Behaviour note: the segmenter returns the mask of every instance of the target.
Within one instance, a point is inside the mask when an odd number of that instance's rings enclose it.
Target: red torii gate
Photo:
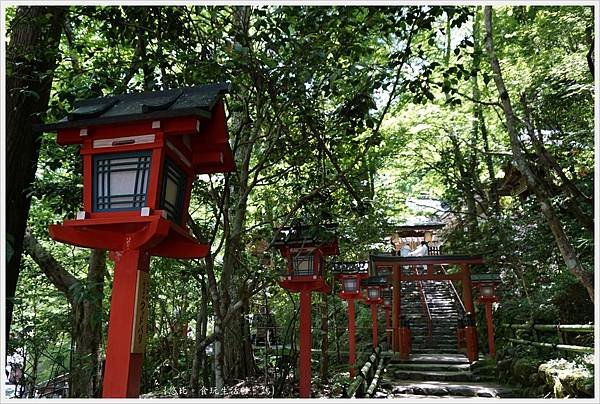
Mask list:
[[[378,274],[378,267],[387,268],[392,268],[392,284],[393,288],[392,303],[392,347],[395,352],[399,352],[401,358],[407,359],[409,353],[406,348],[409,344],[402,340],[401,326],[399,321],[401,316],[401,298],[400,285],[402,281],[425,281],[429,280],[442,281],[460,281],[462,285],[462,300],[467,314],[474,315],[474,307],[470,269],[470,265],[486,263],[481,255],[446,255],[407,257],[385,255],[370,255],[371,270]],[[467,318],[467,325],[465,329],[465,336],[467,344],[467,355],[470,361],[477,361],[477,339],[474,318]],[[416,274],[406,275],[402,274],[401,266],[423,265],[427,267],[427,273],[420,275]],[[456,265],[460,266],[460,271],[452,274],[434,272],[434,265]]]

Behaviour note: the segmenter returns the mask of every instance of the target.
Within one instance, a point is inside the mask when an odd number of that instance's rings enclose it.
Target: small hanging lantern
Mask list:
[[[433,232],[431,231],[425,231],[424,234],[424,241],[428,242],[428,243],[432,241],[433,239]]]

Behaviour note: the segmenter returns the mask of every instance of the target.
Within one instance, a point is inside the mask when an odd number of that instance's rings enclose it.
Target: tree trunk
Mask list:
[[[479,102],[481,98],[481,93],[478,82],[478,72],[480,68],[481,57],[480,34],[480,17],[479,8],[475,12],[473,27],[473,34],[474,54],[473,67],[476,73],[472,76],[473,96],[474,101],[473,106],[474,119],[473,124],[475,133],[478,130],[481,134],[482,143],[484,152],[484,158],[490,183],[489,201],[494,212],[498,214],[500,211],[499,197],[497,193],[495,180],[495,172],[491,153],[490,152],[489,139],[482,106]]]
[[[586,39],[589,43],[589,47],[588,51],[586,55],[586,59],[588,66],[589,71],[593,79],[595,78],[594,71],[595,73],[594,60],[594,28],[593,23],[586,28]],[[595,9],[594,7],[591,7],[592,16],[594,15]],[[594,21],[594,18],[591,19]]]
[[[245,299],[246,292],[244,284],[236,284],[237,279],[232,278],[234,273],[248,270],[244,266],[241,254],[244,248],[241,241],[246,219],[248,194],[250,193],[249,180],[250,161],[255,140],[253,140],[255,133],[261,126],[259,118],[253,131],[239,135],[246,137],[236,151],[236,158],[239,177],[231,179],[230,186],[230,194],[228,200],[233,202],[225,213],[228,217],[229,229],[226,239],[220,288],[221,298],[220,306],[222,318],[226,315],[229,310],[230,304],[240,299]],[[248,366],[246,362],[252,355],[250,342],[243,339],[246,320],[242,310],[232,319],[232,323],[223,330],[227,349],[224,365],[224,372],[225,378],[245,379],[254,374],[254,366]]]
[[[224,364],[224,357],[222,348],[223,344],[222,325],[221,319],[217,316],[215,316],[214,327],[214,333],[215,337],[214,346],[214,359],[215,363],[214,367],[215,389],[215,397],[223,397],[224,381],[224,376],[223,372]]]
[[[214,342],[213,356],[214,364],[215,397],[220,397],[223,393],[224,384],[223,367],[223,352],[222,348],[223,340],[223,334],[222,330],[223,318],[221,308],[221,300],[217,282],[214,272],[213,263],[213,257],[209,254],[205,259],[207,267],[208,283],[209,291],[213,305],[214,321],[214,326],[212,338]],[[197,345],[197,349],[205,349],[208,341],[205,337],[203,342]]]
[[[102,316],[103,282],[106,269],[106,255],[104,250],[92,250],[90,257],[87,278],[84,284],[72,275],[36,240],[27,232],[24,237],[24,248],[27,252],[57,289],[64,293],[71,306],[72,311],[74,347],[72,361],[71,374],[70,397],[92,397],[100,395],[97,369],[99,362],[99,349],[102,333]]]
[[[540,206],[542,212],[553,234],[558,247],[569,271],[581,282],[588,292],[590,299],[594,302],[594,286],[593,275],[582,267],[576,252],[557,215],[544,188],[540,185],[522,152],[517,127],[517,121],[512,108],[511,102],[502,77],[500,65],[494,49],[492,31],[492,6],[484,6],[484,17],[486,33],[486,48],[489,56],[495,83],[498,90],[505,116],[506,123],[510,138],[512,153],[519,170],[526,178],[528,187],[534,194]]]
[[[200,280],[201,291],[200,304],[198,310],[196,321],[196,327],[195,332],[196,336],[193,362],[191,371],[190,382],[190,386],[191,396],[195,397],[199,397],[199,381],[200,371],[204,369],[204,364],[206,361],[206,357],[205,348],[201,346],[201,342],[206,338],[207,330],[207,318],[208,300],[206,284],[202,277]],[[204,387],[208,388],[208,386],[204,382]]]
[[[566,175],[563,169],[549,152],[543,144],[541,134],[536,135],[534,125],[526,95],[522,93],[521,98],[521,102],[524,112],[524,121],[526,128],[534,149],[541,163],[549,172],[554,171],[561,180],[561,187],[565,194],[570,195],[565,201],[571,214],[579,221],[581,225],[593,235],[594,231],[593,210],[593,199],[584,195]],[[541,182],[545,183],[547,188],[551,189],[554,185],[551,175],[547,175],[547,180],[540,178]],[[593,215],[586,214],[582,208],[584,206],[588,207]]]
[[[102,308],[104,277],[106,270],[106,253],[102,250],[91,250],[87,280],[85,299],[78,303],[76,298],[72,303],[75,336],[74,334],[75,347],[70,382],[70,397],[100,397],[100,384],[98,379],[99,349],[102,336]]]
[[[227,349],[224,353],[225,364],[225,371],[226,379],[235,379],[242,380],[254,374],[255,367],[254,364],[252,347],[249,332],[249,326],[246,317],[248,313],[248,308],[247,299],[241,296],[235,296],[235,300],[240,299],[246,301],[241,311],[235,315],[225,328],[225,332],[224,339]]]
[[[33,132],[32,125],[42,122],[42,117],[48,104],[62,26],[66,11],[66,7],[18,7],[11,28],[11,39],[6,51],[7,58],[6,90],[6,178],[11,180],[6,181],[6,220],[7,250],[12,252],[6,266],[6,336],[10,335],[14,296],[19,275],[24,235],[31,201],[29,189],[34,179],[38,158],[42,134]]]
[[[472,177],[478,174],[474,167],[468,167],[465,160],[465,156],[462,151],[457,137],[454,133],[450,133],[450,138],[453,148],[453,152],[456,166],[460,176],[459,183],[467,209],[467,218],[466,222],[468,229],[470,238],[474,240],[478,238],[478,226],[477,207],[473,190],[473,181]]]

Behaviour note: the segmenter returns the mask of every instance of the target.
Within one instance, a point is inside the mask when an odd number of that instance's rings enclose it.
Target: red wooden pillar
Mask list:
[[[354,379],[356,371],[355,366],[356,361],[355,340],[355,304],[354,299],[348,299],[348,328],[349,350],[349,357],[350,377]]]
[[[466,312],[474,313],[474,304],[472,294],[472,287],[470,273],[470,269],[468,264],[461,264],[461,269],[463,292],[463,301],[465,308]]]
[[[388,347],[390,346],[391,342],[390,321],[391,309],[388,307],[385,308],[386,318],[385,326],[386,334],[386,339]]]
[[[374,348],[378,346],[378,334],[377,313],[377,304],[371,304],[372,327],[372,338],[373,346]]]
[[[470,361],[472,362],[478,359],[477,337],[475,317],[470,271],[468,264],[461,264],[462,285],[463,291],[463,300],[465,308],[467,314],[465,332],[465,340],[467,348],[467,355]],[[469,312],[472,316],[468,316]]]
[[[302,290],[300,294],[300,361],[299,366],[300,370],[299,391],[300,398],[310,398],[311,392],[311,351],[312,347],[311,340],[311,328],[312,324],[311,317],[311,290]]]
[[[392,348],[394,352],[399,352],[400,346],[400,341],[399,322],[401,301],[400,288],[400,273],[401,267],[398,265],[393,265],[392,272],[393,270],[392,277],[393,288],[392,301]]]
[[[492,358],[495,358],[495,349],[494,332],[494,328],[492,314],[492,302],[485,302],[486,312],[486,319],[487,325],[488,341],[489,353]]]
[[[103,398],[114,398],[139,397],[140,387],[141,370],[147,327],[149,279],[149,254],[139,250],[128,250],[111,254],[115,263],[107,346],[106,361],[103,385]]]
[[[406,322],[408,320],[403,319],[400,326],[400,360],[408,360],[410,355],[411,349],[411,331]]]

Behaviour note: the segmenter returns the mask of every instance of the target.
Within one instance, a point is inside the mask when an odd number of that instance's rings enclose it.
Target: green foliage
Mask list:
[[[229,130],[237,168],[233,174],[203,176],[194,183],[190,213],[214,253],[216,281],[231,300],[243,296],[251,302],[241,313],[247,316],[258,301],[267,301],[278,325],[278,337],[292,344],[296,337],[297,296],[286,293],[276,283],[284,261],[276,251],[259,251],[258,245],[271,242],[274,229],[298,221],[310,224],[338,222],[341,255],[333,260],[365,260],[373,249],[378,249],[390,223],[415,215],[403,203],[411,196],[424,195],[442,199],[456,220],[444,234],[448,253],[484,254],[489,264],[474,271],[500,272],[503,280],[496,315],[499,322],[553,322],[572,323],[593,321],[593,306],[580,284],[567,270],[534,200],[494,195],[511,162],[510,148],[482,41],[481,10],[471,7],[216,7],[194,6],[144,7],[70,7],[48,110],[49,120],[57,120],[71,110],[76,99],[225,81],[232,82],[232,93],[226,97]],[[593,83],[586,61],[593,21],[590,7],[500,7],[495,8],[495,43],[516,112],[523,117],[528,110],[534,129],[557,164],[585,197],[593,198]],[[205,262],[152,259],[150,326],[143,372],[143,391],[186,388],[194,354],[193,339],[183,335],[182,326],[195,330],[202,281],[208,282]],[[46,225],[73,217],[81,205],[81,164],[76,147],[57,147],[53,135],[44,134],[35,184],[28,190],[33,197],[29,223],[32,232],[72,274],[83,280],[87,252],[49,241]],[[10,349],[24,346],[39,357],[52,357],[55,364],[64,362],[64,337],[71,331],[69,306],[28,259],[24,261],[19,287],[15,334]],[[522,122],[523,147],[552,190],[553,201],[586,269],[593,271],[593,237],[573,211],[574,202],[584,215],[593,215],[593,203],[581,201],[571,195],[557,174],[540,165]],[[358,347],[370,344],[370,310],[357,307]],[[329,307],[341,327],[346,322],[346,309],[335,296]],[[330,328],[330,347],[337,340],[344,350],[348,337]],[[107,316],[112,275],[108,273],[103,304],[104,320]],[[51,374],[52,365],[40,359],[38,378]],[[78,286],[76,301],[89,297],[86,287]],[[273,360],[258,364],[262,367],[286,366]],[[210,335],[214,308],[208,305]],[[14,9],[8,8],[7,22],[14,18]]]

